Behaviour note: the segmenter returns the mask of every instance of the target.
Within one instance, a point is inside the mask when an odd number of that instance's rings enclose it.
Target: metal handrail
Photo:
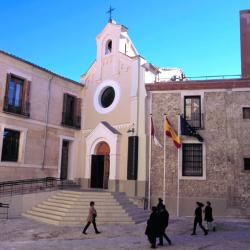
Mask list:
[[[214,75],[206,76],[208,75],[200,76],[186,76],[182,78],[177,78],[174,81],[169,78],[159,78],[161,79],[155,82],[158,82],[166,81],[169,82],[186,82],[190,80],[212,80],[229,79],[239,79],[243,77],[239,74],[234,74],[232,75]]]
[[[4,203],[0,203],[0,208],[6,209],[8,209],[2,212],[0,212],[1,216],[2,214],[6,215],[6,219],[8,219],[8,214],[9,204]]]
[[[241,78],[241,75],[239,74],[236,74],[232,75],[217,75],[205,76],[207,75],[203,76],[188,76],[184,77],[188,80],[197,79],[203,79],[207,80],[212,79],[230,79]]]
[[[44,191],[44,190],[49,191],[60,189],[64,189],[67,185],[69,185],[68,181],[53,177],[44,177],[46,178],[28,179],[18,180],[12,181],[8,181],[0,182],[0,196],[10,196],[18,194],[22,194],[35,192]]]

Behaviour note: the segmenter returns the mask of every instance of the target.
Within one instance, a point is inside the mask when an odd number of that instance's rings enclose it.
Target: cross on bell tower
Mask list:
[[[109,22],[112,22],[112,12],[116,9],[112,8],[111,4],[110,7],[108,11],[106,13],[110,14],[109,15]]]

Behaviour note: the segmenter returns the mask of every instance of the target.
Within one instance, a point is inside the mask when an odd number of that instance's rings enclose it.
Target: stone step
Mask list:
[[[62,204],[72,206],[74,205],[76,207],[89,207],[89,201],[72,201],[61,199],[49,198],[48,201],[57,204]],[[101,200],[96,202],[95,203],[95,207],[113,206],[116,206],[120,203],[114,200]]]
[[[84,210],[88,210],[89,208],[89,203],[87,204],[82,205],[76,204],[63,204],[57,201],[56,202],[50,201],[45,201],[41,204],[45,205],[49,205],[48,206],[61,208],[70,209],[70,208],[73,209]],[[117,204],[105,204],[99,203],[101,204],[96,205],[96,207],[99,211],[100,208],[101,210],[105,208],[110,209],[119,209],[123,207],[117,206]]]
[[[61,202],[65,202],[67,204],[88,204],[89,206],[90,200],[88,199],[67,198],[55,196],[48,199],[50,201]],[[108,199],[104,198],[101,198],[97,199],[97,198],[94,200],[95,204],[106,202],[104,203],[113,203],[118,204],[118,202],[112,198]]]
[[[50,206],[58,207],[63,208],[70,208],[73,206],[69,204],[64,204],[56,202],[50,201],[44,201],[42,204]]]
[[[28,210],[25,214],[33,215],[34,216],[41,217],[54,220],[59,221],[63,220],[62,219],[62,216],[61,215],[57,215],[46,213],[40,212],[33,210]]]
[[[86,217],[88,216],[88,212],[87,211],[83,212],[77,212],[69,210],[65,212],[58,211],[52,208],[47,208],[35,207],[31,210],[34,211],[55,215],[67,217]],[[104,211],[98,212],[98,217],[102,218],[103,217],[124,217],[124,216],[126,217],[129,215],[124,211],[114,211],[106,210],[108,211]]]
[[[84,196],[93,196],[91,195],[96,196],[111,196],[111,193],[109,192],[99,192],[83,191],[71,191],[63,190],[59,193],[62,195],[73,195],[78,196],[76,195],[81,196],[81,195]]]
[[[23,213],[22,216],[23,216],[30,219],[40,222],[49,224],[58,225],[60,224],[59,221],[54,220],[46,218],[40,217],[25,213]]]
[[[69,208],[65,208],[53,206],[44,204],[38,204],[37,207],[39,208],[46,209],[50,210],[48,209],[55,210],[61,212],[68,212],[69,210]]]
[[[127,223],[132,224],[144,221],[148,215],[144,210],[138,208],[128,200],[125,194],[119,194],[113,195],[113,193],[106,192],[74,191],[68,191],[64,190],[51,197],[47,200],[28,211],[23,215],[32,219],[36,218],[37,221],[43,222],[56,225],[66,225],[70,226],[77,225],[82,225],[85,223],[88,216],[89,207],[89,203],[91,200],[95,201],[95,207],[98,213],[97,222],[99,224],[120,224]]]
[[[75,195],[82,196],[86,196],[90,197],[92,196],[96,197],[103,196],[111,196],[111,193],[109,192],[100,192],[84,191],[70,191],[64,190],[60,192],[60,194]]]
[[[100,200],[106,199],[111,200],[114,198],[110,195],[111,196],[85,196],[81,195],[79,196],[75,196],[65,195],[57,194],[54,196],[50,198],[55,198],[69,200],[87,200],[92,201],[93,199]]]
[[[47,220],[51,222],[50,224],[59,224],[61,222],[65,222],[69,223],[70,222],[74,222],[74,223],[79,221],[81,225],[87,221],[87,217],[82,217],[84,216],[78,217],[80,216],[73,217],[75,216],[65,217],[61,218],[63,217],[57,215],[39,212],[37,211],[29,210],[31,211],[27,211],[23,216],[30,217],[36,217],[43,220],[43,221]],[[123,216],[121,217],[98,217],[97,220],[98,223],[107,223],[105,222],[121,223],[127,222],[133,223],[132,219],[127,216]]]

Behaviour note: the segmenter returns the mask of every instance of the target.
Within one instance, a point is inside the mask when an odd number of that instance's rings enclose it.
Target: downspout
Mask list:
[[[138,96],[137,105],[137,115],[136,120],[137,118],[136,125],[136,134],[139,138],[139,118],[140,102],[140,56],[138,56],[138,85],[137,98]],[[140,156],[139,158],[140,150],[140,141],[139,139],[138,146],[138,160],[137,165],[138,163],[137,172],[137,178],[135,188],[135,196],[139,195],[138,194],[138,186],[137,188],[138,183],[138,179],[139,175],[138,176],[139,168],[139,162]],[[135,138],[134,139],[135,141]]]
[[[137,116],[136,129],[136,133],[138,136],[139,126],[139,118],[140,102],[140,65],[141,67],[140,62],[140,56],[138,56],[138,89],[137,96],[138,94],[137,109]]]
[[[51,89],[51,85],[53,77],[52,75],[49,79],[48,91],[48,95],[46,109],[45,126],[45,130],[44,143],[43,152],[42,156],[43,154],[42,166],[42,170],[44,170],[45,166],[45,152],[47,145],[47,135],[48,131],[47,133],[48,123],[49,113],[50,101]]]

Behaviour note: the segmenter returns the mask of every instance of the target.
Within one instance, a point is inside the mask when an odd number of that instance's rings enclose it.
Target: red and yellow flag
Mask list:
[[[172,126],[167,117],[166,116],[165,130],[165,134],[170,137],[171,137],[177,149],[178,147],[178,150],[181,146],[181,142],[180,138],[176,133]]]

